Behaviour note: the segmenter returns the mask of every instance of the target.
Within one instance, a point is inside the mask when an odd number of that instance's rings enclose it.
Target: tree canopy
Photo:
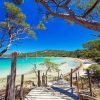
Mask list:
[[[41,64],[41,65],[46,66],[46,74],[45,75],[49,74],[47,73],[53,71],[57,71],[58,72],[59,71],[58,64],[55,63],[50,61],[50,59],[44,59],[46,60],[42,63]]]
[[[96,50],[100,51],[100,40],[93,40],[95,41],[90,41],[86,43],[83,45],[85,49],[86,48],[90,50]]]
[[[5,21],[1,22],[0,23],[0,56],[1,56],[9,49],[10,49],[11,44],[14,43],[16,44],[16,42],[22,39],[25,39],[31,37],[35,37],[35,32],[32,30],[30,25],[25,22],[26,18],[25,14],[23,13],[22,13],[21,9],[17,7],[13,4],[11,3],[6,2],[4,3],[5,9],[5,16],[6,14],[5,19],[6,17]],[[25,35],[28,34],[30,35]]]
[[[47,11],[46,11],[45,15],[49,16],[50,15],[57,17],[59,17],[65,20],[74,22],[81,25],[85,27],[93,30],[100,31],[100,21],[99,23],[100,17],[99,19],[100,13],[100,0],[35,0],[36,2],[41,4]]]
[[[41,4],[39,6],[43,5],[41,6],[43,7],[39,8],[39,10],[42,14],[46,14],[43,16],[45,16],[45,20],[49,20],[48,19],[53,17],[50,16],[59,17],[69,22],[74,23],[74,22],[80,25],[93,30],[100,31],[100,21],[99,23],[100,19],[99,17],[100,15],[100,0],[34,0],[36,3]],[[6,0],[9,1],[14,2],[16,4],[20,4],[24,2],[24,0]],[[45,11],[44,9],[45,7]]]
[[[91,72],[92,76],[92,77],[96,78],[100,78],[100,66],[95,64],[92,64],[91,66],[86,69],[87,70],[89,70]]]

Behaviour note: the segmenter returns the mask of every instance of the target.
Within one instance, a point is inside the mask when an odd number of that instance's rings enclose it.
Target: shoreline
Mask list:
[[[37,78],[34,72],[35,71],[30,70],[29,72],[25,73],[24,74],[25,78],[24,82],[30,81],[34,81],[36,85],[37,79]],[[80,71],[83,72],[84,66],[83,61],[82,63],[82,59],[74,58],[75,59],[79,61],[80,61],[80,66],[77,67],[73,69],[73,74],[79,71],[80,73]],[[7,78],[5,76],[4,78],[0,78],[0,90],[3,89],[7,88],[6,87],[6,82]],[[21,81],[21,75],[16,75],[16,85],[20,85]],[[55,74],[48,73],[49,78],[52,79],[52,77],[57,76],[58,76],[58,73],[56,72],[52,72]],[[60,66],[61,67],[63,67],[62,69],[62,72],[64,70],[65,72],[65,69],[63,69],[64,68],[68,67],[66,66],[67,64],[67,62],[62,62]],[[70,74],[70,72],[63,74],[64,76]],[[43,73],[43,72],[44,71],[40,72]]]
[[[80,71],[80,69],[83,69],[83,63],[81,59],[76,58],[80,63],[80,65],[78,67],[74,68],[72,74],[75,74],[76,73]],[[70,76],[71,72],[67,72],[69,73],[64,74],[64,76]],[[74,76],[75,75],[73,75],[73,76]]]
[[[17,62],[16,73],[18,75],[23,74],[28,72],[32,70],[35,63],[36,65],[37,63],[37,69],[38,67],[40,71],[41,70],[44,68],[42,67],[38,64],[42,63],[42,61],[40,62],[41,61],[37,62],[37,61],[33,59],[33,64],[31,59],[31,61],[29,61],[25,60],[27,59],[23,59],[20,61],[20,59],[16,61],[20,62],[18,63]],[[65,66],[64,68],[63,66],[64,71],[65,70],[67,71],[63,73],[65,73],[69,71],[67,68],[73,66],[71,67],[74,67],[74,65],[70,64],[72,65],[69,64],[76,60],[76,58],[68,57],[48,57],[51,58],[51,61],[62,66],[62,65]],[[1,67],[1,71],[2,73],[0,73],[0,78],[4,78],[7,77],[8,74],[9,76],[11,67],[9,66],[11,66],[10,62],[12,61],[9,61],[7,66],[5,66],[5,63],[4,66],[4,68]],[[73,59],[72,60],[70,63],[69,61],[69,60],[68,61],[66,59]],[[75,67],[77,67],[77,63],[78,62],[74,62],[75,65]],[[44,58],[45,60],[45,57],[37,57],[40,58]],[[2,63],[4,63],[6,62],[2,62],[1,64],[3,67]],[[2,58],[5,59],[10,59],[8,58]],[[62,63],[67,63],[65,65]],[[56,58],[57,59],[52,59],[52,58]],[[4,70],[4,72],[2,72],[2,70]],[[33,56],[32,58],[34,58]],[[22,70],[23,68],[23,72]],[[22,64],[24,65],[21,65]],[[67,67],[66,66],[69,66]]]
[[[80,61],[80,66],[79,66],[75,68],[74,67],[72,74],[73,72],[73,76],[75,76],[76,72],[77,74],[78,72],[79,76],[84,76],[85,74],[85,69],[86,69],[93,64],[97,64],[90,59],[81,59],[75,58]],[[68,76],[72,73],[70,72],[69,72],[64,75],[64,76]],[[86,60],[91,62],[88,63],[84,63],[87,61]]]

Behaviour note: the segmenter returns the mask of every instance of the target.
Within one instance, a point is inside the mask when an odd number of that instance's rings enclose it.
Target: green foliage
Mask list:
[[[46,30],[46,28],[42,21],[41,20],[37,27],[38,29],[42,30]]]
[[[88,70],[92,73],[92,77],[98,77],[99,79],[100,75],[100,65],[92,64],[91,66],[86,69],[87,70]]]
[[[0,28],[5,29],[7,28],[7,22],[0,22]]]
[[[19,13],[16,17],[16,19],[19,23],[23,22],[26,18],[26,17],[23,13]]]
[[[100,51],[100,40],[93,40],[95,41],[90,41],[84,44],[83,47],[88,49],[91,50],[96,50]]]
[[[92,69],[98,71],[100,71],[100,66],[95,64],[93,64],[87,69],[91,70]]]
[[[78,50],[76,51],[75,52],[75,56],[76,54],[78,58],[82,57],[83,58],[89,58],[100,57],[100,51],[94,50]]]
[[[21,12],[20,8],[18,8],[13,4],[6,2],[4,2],[5,9],[7,14],[12,17],[12,16],[16,16],[17,14],[21,13]]]
[[[51,72],[53,69],[53,71],[57,71],[58,72],[59,71],[58,66],[58,64],[54,64],[56,63],[50,61],[50,59],[45,59],[44,63],[41,63],[41,65],[46,66],[47,70],[46,69],[46,74],[47,76],[47,72]]]
[[[4,2],[5,12],[5,16],[6,14],[5,18],[6,18],[4,22],[0,22],[0,37],[1,35],[0,40],[1,40],[0,43],[0,56],[2,56],[6,51],[7,53],[8,48],[9,50],[12,43],[12,41],[14,45],[18,45],[17,44],[16,42],[23,39],[29,38],[31,35],[31,37],[35,37],[35,33],[31,28],[29,24],[25,22],[26,16],[22,13],[21,9],[17,7],[13,4],[12,3]]]
[[[20,8],[17,7],[13,4],[6,2],[4,3],[6,14],[7,19],[13,22],[19,23],[23,23],[21,22],[25,21],[26,17],[22,12]]]
[[[74,24],[74,22],[70,20],[67,20],[68,24],[72,24],[70,25]]]
[[[72,0],[72,3],[71,1],[70,5],[76,7],[74,8],[80,12],[82,12],[81,15],[85,14],[83,13],[85,12],[93,6],[96,1],[97,0]],[[100,11],[99,7],[100,9],[100,4],[99,2],[93,11],[91,11],[91,12],[87,17],[87,18],[92,19],[98,20],[98,16],[100,15]]]
[[[6,21],[5,22],[1,22],[0,24],[0,28],[7,28],[8,26],[7,25],[8,23],[10,27],[15,27],[13,28],[15,32],[16,31],[17,31],[21,29],[26,30],[24,32],[28,33],[32,36],[35,36],[35,32],[32,30],[31,29],[30,25],[29,24],[25,22],[26,16],[22,13],[21,9],[17,7],[13,4],[11,3],[5,2],[4,4],[7,17],[6,15]]]

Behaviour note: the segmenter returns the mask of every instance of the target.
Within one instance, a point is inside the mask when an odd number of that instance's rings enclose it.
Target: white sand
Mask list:
[[[79,60],[83,63],[81,69],[80,67],[79,72],[80,76],[84,76],[86,72],[85,69],[86,69],[93,64],[96,64],[89,59],[81,59]]]

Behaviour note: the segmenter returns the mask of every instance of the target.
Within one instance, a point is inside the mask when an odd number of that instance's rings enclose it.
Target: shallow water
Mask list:
[[[75,67],[79,66],[80,62],[77,60],[73,58],[69,58],[55,57],[36,57],[38,58],[34,57],[30,57],[32,58],[17,58],[17,74],[22,74],[27,72],[33,69],[33,65],[36,64],[37,64],[37,69],[43,69],[43,65],[42,68],[39,64],[43,62],[45,59],[45,58],[49,58],[52,62],[59,63],[59,64],[63,62],[67,62],[66,68],[64,68],[64,71],[66,69],[66,72],[70,71],[71,68],[75,68]],[[8,75],[9,75],[11,67],[11,58],[0,58],[0,77],[4,77]]]

